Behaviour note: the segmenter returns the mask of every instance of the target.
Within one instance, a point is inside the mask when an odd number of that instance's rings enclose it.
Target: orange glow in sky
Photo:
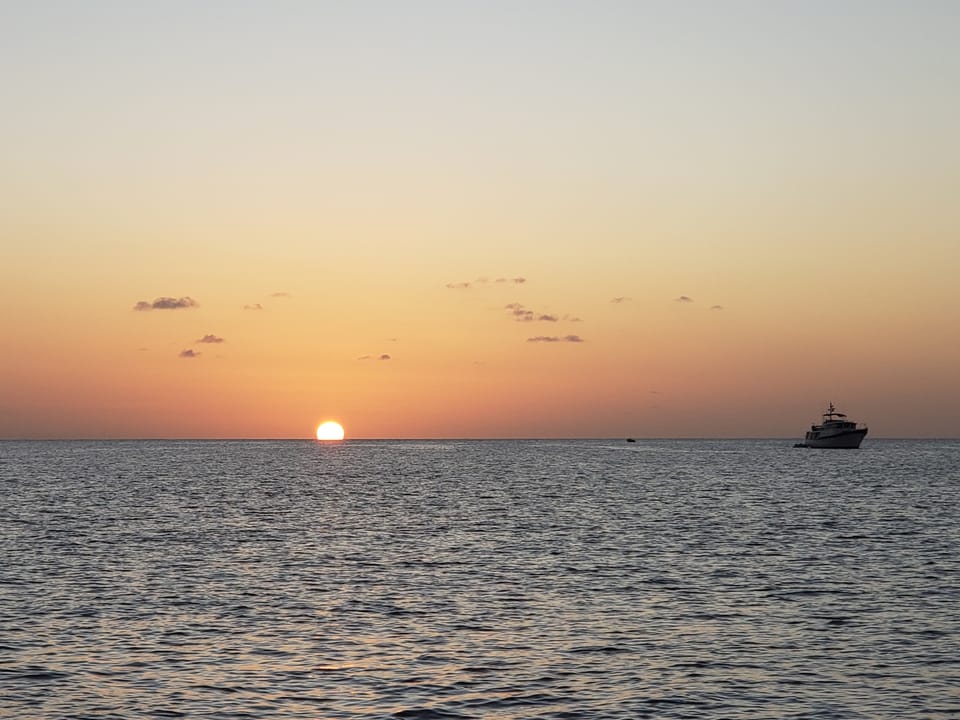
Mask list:
[[[871,437],[960,437],[960,301],[956,279],[960,261],[960,147],[955,138],[960,115],[960,13],[952,4],[887,4],[847,14],[811,6],[585,3],[381,5],[378,14],[336,3],[281,10],[267,4],[206,13],[188,4],[146,9],[94,2],[46,11],[15,2],[0,10],[0,26],[16,29],[0,47],[0,74],[7,90],[0,126],[0,438],[309,437],[319,418],[338,417],[353,437],[800,437],[830,401],[871,428]]]

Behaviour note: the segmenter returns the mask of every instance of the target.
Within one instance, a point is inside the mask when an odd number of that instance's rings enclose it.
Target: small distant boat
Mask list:
[[[633,438],[626,438],[626,442],[630,443],[634,443],[637,441]]]
[[[818,425],[812,425],[810,430],[806,432],[804,443],[796,443],[795,447],[846,449],[857,449],[868,432],[867,427],[848,420],[846,415],[837,411],[831,401],[823,416],[822,423]]]

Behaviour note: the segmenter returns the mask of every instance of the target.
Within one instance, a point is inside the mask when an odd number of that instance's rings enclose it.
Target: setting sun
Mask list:
[[[316,433],[317,439],[322,441],[341,440],[344,438],[344,429],[339,423],[332,421],[326,421],[318,426]]]

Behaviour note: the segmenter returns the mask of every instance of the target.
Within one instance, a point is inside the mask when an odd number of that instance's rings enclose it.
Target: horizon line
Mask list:
[[[681,441],[704,441],[708,440],[731,441],[785,441],[796,440],[794,436],[626,436],[619,437],[605,436],[476,437],[351,437],[340,440],[319,440],[313,436],[297,437],[157,437],[14,437],[0,438],[0,442],[267,442],[313,442],[323,444],[355,442],[405,442],[442,441],[449,442],[472,441],[598,441],[635,442],[668,440]],[[960,437],[946,436],[874,436],[870,440],[960,440]]]

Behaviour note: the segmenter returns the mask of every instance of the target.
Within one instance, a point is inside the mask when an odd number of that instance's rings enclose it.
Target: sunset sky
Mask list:
[[[309,438],[323,419],[339,419],[350,438],[553,437],[800,437],[831,400],[878,437],[960,437],[960,2],[849,2],[417,1],[405,2],[8,2],[0,5],[0,438]]]

